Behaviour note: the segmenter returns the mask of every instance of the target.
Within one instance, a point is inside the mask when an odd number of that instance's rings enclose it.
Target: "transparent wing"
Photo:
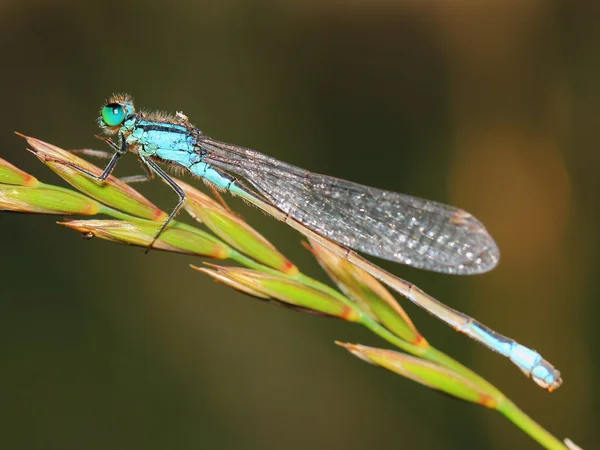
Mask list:
[[[472,274],[485,272],[493,268],[498,262],[499,252],[495,242],[481,223],[470,214],[462,210],[435,202],[371,187],[324,175],[316,174],[288,164],[249,149],[221,142],[202,136],[197,144],[205,151],[204,161],[226,171],[243,177],[261,194],[276,207],[312,230],[329,239],[352,249],[385,259],[432,271],[456,274]]]

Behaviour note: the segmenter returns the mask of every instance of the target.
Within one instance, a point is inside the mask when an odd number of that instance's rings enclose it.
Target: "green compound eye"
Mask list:
[[[110,127],[114,127],[122,124],[125,118],[125,111],[122,105],[118,104],[110,104],[102,107],[102,119],[105,124]]]

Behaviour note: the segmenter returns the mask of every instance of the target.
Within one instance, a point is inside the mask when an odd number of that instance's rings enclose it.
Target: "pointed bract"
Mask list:
[[[502,399],[495,398],[493,393],[486,390],[453,371],[433,363],[411,356],[402,353],[355,344],[335,342],[356,356],[370,363],[384,368],[431,388],[436,389],[460,399],[487,407],[495,410]]]
[[[73,167],[76,166],[97,176],[103,173],[101,169],[85,160],[65,150],[37,139],[21,135],[31,145],[33,153],[46,165],[75,188],[95,199],[105,204],[138,217],[163,222],[167,219],[168,215],[153,204],[138,192],[115,177],[110,175],[104,182],[93,179]]]
[[[4,159],[0,158],[0,184],[4,184],[24,186],[29,186],[31,187],[35,186],[39,183],[37,179],[33,176],[17,168]]]
[[[97,237],[119,243],[147,247],[152,242],[157,231],[157,224],[151,221],[141,221],[137,223],[115,220],[78,220],[60,223],[60,224],[76,230],[90,237]],[[172,226],[166,229],[154,243],[152,248],[179,253],[192,254],[219,259],[229,258],[231,251],[230,247],[215,237],[200,230],[189,229],[185,227]]]
[[[231,246],[259,262],[289,275],[298,274],[298,268],[286,258],[267,240],[237,215],[224,207],[216,201],[184,182],[177,180],[177,182],[188,195],[185,208],[192,217],[203,223],[213,232]]]
[[[217,276],[209,274],[214,278],[246,293],[264,298],[269,298],[284,304],[319,314],[338,318],[352,322],[358,321],[361,313],[351,305],[347,304],[324,292],[288,278],[247,269],[235,267],[211,266],[216,269]],[[207,270],[191,266],[207,274]]]
[[[323,268],[347,296],[361,306],[363,310],[399,337],[413,345],[427,347],[428,343],[420,334],[408,316],[387,289],[373,277],[350,262],[340,257],[311,239],[309,248]]]
[[[63,188],[47,185],[40,185],[35,187],[8,185],[0,185],[0,210],[33,213],[67,215],[73,214],[86,215],[94,215],[98,213],[101,206],[98,202],[83,195]]]
[[[214,270],[201,267],[193,266],[192,264],[192,268],[209,276],[215,280],[248,295],[256,297],[260,299],[271,299],[268,295],[264,294],[257,290],[253,289],[247,285],[239,282],[229,277],[224,273]]]

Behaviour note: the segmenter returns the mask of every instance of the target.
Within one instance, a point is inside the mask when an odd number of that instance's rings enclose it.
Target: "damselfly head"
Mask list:
[[[135,109],[133,104],[133,100],[128,94],[114,94],[106,100],[100,111],[100,115],[98,119],[98,123],[101,129],[108,135],[116,134],[126,120],[135,114]]]

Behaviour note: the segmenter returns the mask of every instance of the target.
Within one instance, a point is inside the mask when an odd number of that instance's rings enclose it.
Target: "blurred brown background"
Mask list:
[[[185,112],[195,124],[213,137],[252,148],[311,170],[456,205],[476,214],[496,238],[503,256],[497,270],[478,277],[450,277],[386,263],[381,264],[447,303],[539,351],[563,372],[565,385],[551,395],[531,384],[509,363],[402,300],[417,326],[430,342],[487,377],[551,432],[591,449],[600,443],[599,344],[600,280],[599,208],[600,9],[589,2],[527,0],[522,2],[410,1],[143,1],[1,1],[0,30],[2,105],[0,109],[0,156],[50,183],[60,181],[25,151],[25,142],[11,133],[16,130],[67,148],[97,147],[95,117],[104,98],[115,91],[132,93],[139,107]],[[56,217],[0,214],[0,448],[17,450],[112,449],[534,449],[540,447],[496,413],[446,397],[357,360],[333,344],[337,340],[387,346],[362,328],[261,304],[214,283],[187,268],[195,259],[80,239],[74,232],[55,226]],[[307,272],[325,279],[293,231],[234,200],[230,203]],[[158,180],[140,189],[165,209],[174,205],[175,196]],[[132,157],[116,173],[128,176],[139,169]]]

